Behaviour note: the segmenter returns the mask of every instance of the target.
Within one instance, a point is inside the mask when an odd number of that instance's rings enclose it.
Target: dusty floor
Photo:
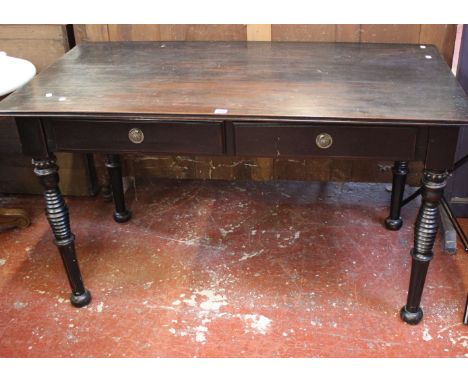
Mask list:
[[[426,318],[416,327],[400,322],[398,311],[405,301],[409,275],[412,228],[417,202],[404,209],[405,226],[398,232],[387,232],[382,225],[389,197],[382,184],[275,182],[268,183],[252,182],[245,183],[162,180],[141,187],[127,195],[134,217],[129,223],[120,226],[111,219],[112,205],[99,198],[68,199],[84,280],[94,297],[88,308],[76,309],[69,304],[67,281],[44,216],[41,197],[0,197],[0,205],[27,208],[34,222],[28,229],[0,233],[0,356],[7,357],[265,357],[426,357],[468,357],[468,328],[461,323],[468,284],[468,256],[460,251],[455,257],[443,254],[438,243],[435,257],[430,268],[423,303]]]

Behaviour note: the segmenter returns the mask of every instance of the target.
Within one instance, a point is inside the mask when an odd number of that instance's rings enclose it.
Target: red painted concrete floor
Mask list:
[[[381,184],[278,182],[248,182],[162,180],[141,186],[126,195],[135,217],[128,223],[120,226],[111,219],[112,205],[99,198],[68,198],[84,281],[93,294],[93,302],[87,308],[75,309],[68,302],[68,286],[42,210],[42,200],[38,197],[0,198],[0,205],[27,208],[34,222],[29,228],[0,233],[0,357],[376,357],[468,357],[468,328],[461,323],[468,284],[468,256],[460,251],[455,257],[443,254],[438,243],[435,257],[430,268],[423,303],[426,318],[417,326],[410,326],[400,321],[398,313],[405,300],[409,274],[412,225],[416,212],[416,202],[402,212],[406,223],[400,232],[388,232],[383,227],[389,195]]]

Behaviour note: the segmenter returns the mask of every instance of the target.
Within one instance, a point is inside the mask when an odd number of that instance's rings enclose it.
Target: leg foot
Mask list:
[[[114,215],[114,220],[119,223],[123,223],[129,221],[131,217],[131,211],[129,210],[127,210],[122,212],[114,211],[113,217]]]
[[[400,218],[396,219],[392,219],[389,217],[385,219],[385,227],[389,230],[395,231],[399,230],[402,226],[403,224],[403,220]]]
[[[385,221],[385,226],[387,229],[395,231],[401,229],[403,222],[400,216],[401,209],[401,205],[405,188],[406,178],[408,171],[408,161],[395,161],[394,165],[392,169],[393,174],[392,189],[390,209],[389,216]]]
[[[121,163],[119,155],[107,155],[105,164],[108,170],[114,202],[115,203],[114,220],[119,223],[127,222],[131,217],[131,212],[127,209],[125,205],[125,201],[123,189],[122,176]]]
[[[76,294],[72,293],[70,297],[71,304],[76,307],[83,307],[89,304],[91,300],[91,294],[86,288],[84,292],[80,294]]]
[[[423,317],[423,312],[421,308],[419,307],[416,312],[410,312],[406,310],[406,306],[403,306],[400,311],[400,316],[403,321],[409,324],[414,325],[418,324],[422,319]]]

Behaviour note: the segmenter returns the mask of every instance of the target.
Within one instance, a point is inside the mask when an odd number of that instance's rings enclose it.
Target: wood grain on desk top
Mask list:
[[[464,92],[434,46],[378,44],[266,42],[104,42],[79,45],[38,75],[33,81],[0,103],[0,113],[14,115],[116,115],[127,114],[160,116],[173,115],[188,115],[222,119],[238,117],[257,118],[297,118],[323,120],[353,120],[464,123],[468,121],[468,103]],[[216,114],[215,109],[227,109],[227,114]]]

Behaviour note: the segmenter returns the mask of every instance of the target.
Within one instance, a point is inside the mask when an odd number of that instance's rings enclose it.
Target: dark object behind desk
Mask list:
[[[468,163],[458,169],[451,179],[446,190],[447,198],[455,215],[459,217],[468,217]],[[466,93],[468,93],[468,24],[463,27],[457,73],[458,81],[462,86]],[[456,161],[468,154],[468,127],[463,127],[460,130],[456,156]]]

